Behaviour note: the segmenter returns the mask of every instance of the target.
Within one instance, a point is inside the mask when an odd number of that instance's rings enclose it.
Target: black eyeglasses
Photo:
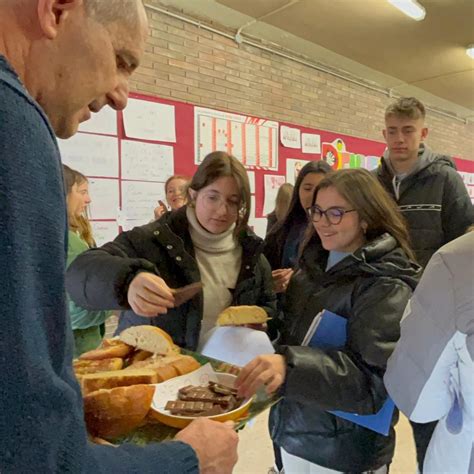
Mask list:
[[[330,224],[336,225],[340,223],[346,213],[356,211],[355,209],[351,209],[347,210],[337,207],[331,207],[326,210],[322,210],[322,209],[315,205],[307,209],[309,216],[313,222],[319,222],[322,218],[323,215],[325,215]]]

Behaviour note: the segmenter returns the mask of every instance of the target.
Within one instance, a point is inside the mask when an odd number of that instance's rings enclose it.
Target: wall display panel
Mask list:
[[[131,94],[132,108],[128,116],[123,112],[101,112],[100,117],[81,127],[81,133],[69,140],[59,142],[64,162],[90,177],[92,202],[90,210],[94,229],[100,234],[98,240],[101,244],[118,232],[149,222],[159,199],[164,200],[164,183],[171,174],[193,175],[198,165],[209,152],[215,150],[227,151],[237,157],[249,171],[251,182],[252,205],[250,225],[263,237],[266,226],[266,214],[273,208],[268,196],[275,195],[274,183],[281,183],[285,180],[293,184],[301,167],[308,161],[324,160],[334,169],[362,167],[371,170],[377,167],[386,143],[313,128],[205,108],[186,103],[138,94]],[[455,163],[474,202],[474,162],[456,158]]]

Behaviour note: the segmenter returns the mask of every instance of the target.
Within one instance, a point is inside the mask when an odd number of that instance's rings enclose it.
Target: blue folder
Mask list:
[[[347,319],[329,311],[323,309],[314,319],[303,341],[302,345],[324,349],[344,347],[347,337]],[[363,415],[342,411],[330,411],[330,413],[364,427],[379,433],[388,437],[395,405],[389,396],[382,407],[376,414],[370,415]]]

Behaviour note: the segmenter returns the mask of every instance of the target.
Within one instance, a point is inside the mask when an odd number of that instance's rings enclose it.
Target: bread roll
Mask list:
[[[227,308],[219,314],[216,324],[219,326],[253,324],[263,324],[269,319],[265,310],[258,306],[247,306],[244,305],[240,306],[231,306]]]
[[[171,337],[164,331],[157,327],[146,325],[134,326],[126,329],[119,336],[121,341],[135,348],[157,354],[166,354],[171,351],[174,345]]]
[[[120,370],[108,372],[104,372],[93,374],[82,375],[81,384],[83,396],[100,389],[109,389],[117,387],[127,386],[139,384],[153,384],[158,382],[158,378],[154,370],[148,369],[141,369],[139,370]]]
[[[78,359],[85,360],[98,360],[110,358],[124,358],[133,351],[133,347],[117,339],[104,339],[100,348],[83,353]]]
[[[132,354],[129,360],[129,365],[145,360],[149,358],[153,355],[153,353],[146,351],[141,350],[137,350],[136,352]]]
[[[188,373],[192,372],[197,369],[200,368],[200,364],[194,358],[190,356],[182,355],[177,359],[171,362],[171,366],[175,368],[179,376],[180,375],[184,375]]]
[[[109,371],[113,371],[122,370],[124,361],[120,358],[107,358],[109,359],[91,360],[81,360],[77,359],[73,361],[73,368],[76,376],[81,376],[85,374],[95,373]]]
[[[157,381],[158,383],[176,377],[178,374],[177,370],[170,364],[171,360],[181,356],[173,356],[167,357],[159,356],[155,356],[150,358],[143,361],[137,362],[124,369],[124,371],[128,371],[148,369],[153,370],[156,375],[158,379]]]
[[[111,438],[124,435],[136,428],[143,422],[150,408],[155,388],[153,385],[142,385],[144,384],[125,387],[119,387],[111,389],[102,389],[91,393],[83,397],[85,419],[88,430],[94,436],[105,438]]]

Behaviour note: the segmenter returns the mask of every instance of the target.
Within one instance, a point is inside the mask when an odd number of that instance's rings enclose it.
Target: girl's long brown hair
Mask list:
[[[68,219],[69,229],[75,232],[78,232],[82,240],[86,242],[89,247],[95,247],[96,244],[92,234],[92,229],[89,220],[86,215],[76,216],[70,213],[68,208]],[[66,194],[66,201],[70,194],[74,185],[78,186],[89,180],[81,173],[72,169],[66,165],[63,165],[63,176]]]
[[[319,184],[315,190],[313,198],[313,205],[315,204],[318,192],[324,188],[334,187],[345,200],[358,212],[360,219],[367,223],[366,237],[369,242],[385,233],[389,233],[396,241],[410,259],[416,261],[410,245],[410,241],[406,223],[395,203],[376,178],[367,170],[361,168],[357,169],[343,169],[327,175]],[[315,231],[311,224],[312,231],[306,236],[311,238]]]

